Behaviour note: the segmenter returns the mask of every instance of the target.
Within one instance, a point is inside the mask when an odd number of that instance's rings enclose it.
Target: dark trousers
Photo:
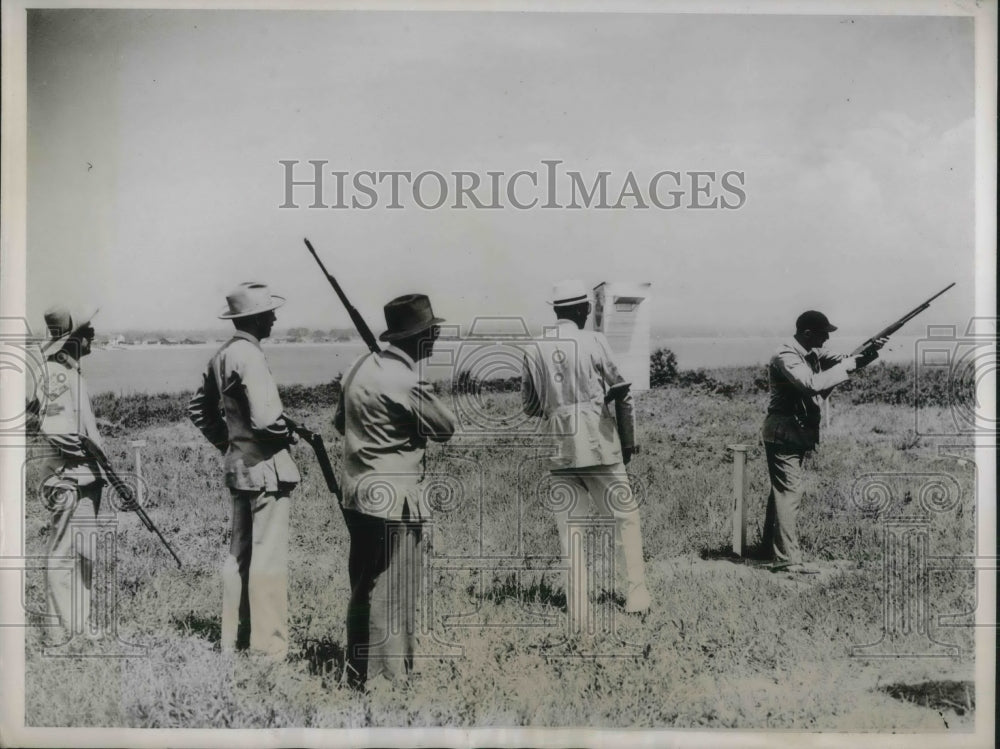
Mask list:
[[[387,520],[346,509],[345,513],[351,541],[349,560],[351,595],[347,611],[347,660],[349,685],[363,689],[368,678],[381,675],[391,680],[406,675],[412,670],[417,630],[416,609],[421,590],[423,545],[421,523],[409,521],[407,514],[402,521]]]
[[[766,513],[762,543],[763,549],[773,560],[779,562],[800,563],[802,559],[796,525],[803,492],[803,461],[806,451],[777,443],[764,442],[771,488]]]

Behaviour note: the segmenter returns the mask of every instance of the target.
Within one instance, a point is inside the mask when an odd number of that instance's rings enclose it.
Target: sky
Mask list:
[[[460,12],[32,10],[28,22],[28,315],[35,322],[53,302],[100,306],[99,329],[215,328],[227,292],[242,280],[260,280],[288,299],[277,326],[347,327],[349,319],[302,244],[308,236],[376,333],[383,328],[382,304],[401,293],[427,292],[438,315],[466,328],[478,316],[524,316],[530,325],[549,320],[552,283],[562,279],[651,282],[654,327],[671,333],[786,332],[803,309],[820,308],[843,330],[873,332],[954,280],[958,286],[936,303],[934,322],[961,323],[974,313],[974,26],[970,18]],[[556,159],[591,182],[599,170],[608,170],[612,203],[629,171],[642,183],[661,170],[741,172],[746,199],[738,209],[453,209],[423,210],[409,198],[401,210],[386,209],[387,195],[372,209],[308,208],[310,192],[298,190],[300,209],[284,208],[284,161],[325,161],[329,171],[473,171],[542,171],[542,159]]]

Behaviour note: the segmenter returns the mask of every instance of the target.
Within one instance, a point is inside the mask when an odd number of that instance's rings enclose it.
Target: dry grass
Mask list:
[[[27,632],[27,724],[166,727],[537,726],[712,727],[887,730],[971,729],[974,695],[955,701],[962,709],[913,699],[905,686],[972,679],[972,628],[932,626],[935,638],[958,645],[958,655],[946,659],[851,657],[852,648],[882,637],[882,561],[887,517],[918,517],[917,474],[940,473],[953,476],[963,495],[956,509],[933,516],[928,526],[931,554],[949,556],[974,553],[973,471],[938,453],[935,439],[906,437],[913,413],[903,406],[838,404],[821,450],[811,461],[811,486],[799,520],[805,555],[838,568],[814,579],[798,579],[727,560],[732,497],[729,443],[751,444],[748,477],[754,539],[762,522],[767,480],[757,436],[763,408],[762,395],[728,398],[670,388],[640,395],[638,413],[643,451],[629,467],[644,496],[643,533],[654,609],[642,619],[616,614],[614,628],[591,636],[566,636],[559,575],[540,560],[535,571],[457,569],[456,556],[553,555],[558,548],[554,524],[536,494],[546,475],[541,449],[528,437],[464,438],[429,450],[428,469],[458,491],[454,509],[439,513],[434,538],[432,635],[423,636],[419,675],[413,682],[361,697],[341,686],[347,583],[347,532],[307,447],[294,448],[305,479],[293,496],[290,578],[292,656],[280,664],[224,655],[218,647],[221,594],[219,571],[227,548],[228,504],[216,451],[186,422],[136,428],[127,438],[148,440],[143,452],[147,510],[186,561],[181,571],[133,516],[121,516],[118,537],[119,636],[147,647],[146,658],[55,658],[43,655],[37,626]],[[930,577],[930,615],[971,610],[973,576],[957,572]],[[893,499],[876,517],[851,501],[857,477],[870,472],[892,474]],[[291,412],[324,433],[336,464],[340,445],[332,430],[330,404],[302,402]],[[44,519],[37,496],[29,494],[27,528],[29,554],[44,549]],[[501,415],[516,409],[516,393],[483,394],[484,406]],[[127,440],[111,438],[109,455],[123,470],[133,464]],[[927,635],[916,633],[885,643],[902,654],[926,645]],[[28,608],[42,608],[42,576],[31,573],[27,591]],[[620,657],[583,657],[594,652]]]

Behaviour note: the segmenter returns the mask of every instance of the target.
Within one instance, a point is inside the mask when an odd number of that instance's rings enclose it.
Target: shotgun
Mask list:
[[[112,467],[105,453],[90,437],[81,434],[80,439],[84,452],[99,465],[113,488],[123,501],[122,509],[135,512],[147,529],[155,533],[177,563],[178,567],[182,568],[181,560],[160,531],[153,523],[143,508],[135,500],[134,492],[117,474]]]
[[[345,307],[355,327],[372,353],[379,353],[380,351],[376,338],[359,312],[350,302],[336,280],[326,269],[309,240],[305,237],[304,241],[307,248],[319,265],[321,270]]]
[[[863,343],[851,352],[851,356],[857,356],[861,354],[866,350],[875,346],[878,339],[887,338],[895,333],[902,328],[904,324],[915,317],[928,308],[933,301],[956,284],[953,282],[902,317],[897,320]]]

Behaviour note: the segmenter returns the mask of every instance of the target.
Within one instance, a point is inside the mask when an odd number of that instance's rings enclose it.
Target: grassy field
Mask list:
[[[766,395],[758,391],[718,393],[709,388],[668,386],[636,396],[641,452],[629,467],[640,495],[647,574],[655,606],[642,618],[616,613],[611,624],[583,636],[566,633],[560,572],[545,568],[558,546],[552,515],[542,507],[545,449],[531,435],[465,436],[428,449],[428,471],[440,487],[420,673],[412,682],[361,696],[341,685],[347,595],[347,531],[307,446],[292,448],[305,478],[293,496],[290,569],[291,655],[280,664],[220,653],[221,570],[228,545],[229,506],[217,452],[175,411],[181,397],[97,398],[100,415],[124,427],[107,440],[111,459],[127,473],[134,464],[130,440],[141,439],[147,511],[182,555],[181,571],[133,515],[119,516],[116,590],[120,638],[143,648],[142,657],[91,658],[102,645],[60,658],[44,653],[38,623],[28,629],[26,649],[26,723],[39,726],[234,727],[485,726],[699,727],[903,731],[971,730],[975,706],[972,627],[940,625],[936,616],[974,609],[973,574],[923,570],[917,562],[883,576],[886,538],[896,521],[911,521],[925,536],[932,556],[975,553],[974,473],[970,465],[939,453],[937,440],[915,434],[913,408],[903,405],[837,402],[821,448],[810,461],[810,484],[798,524],[805,554],[824,569],[818,576],[793,575],[730,559],[733,466],[727,444],[750,444],[748,472],[751,540],[759,537],[768,483],[758,436]],[[333,387],[284,391],[288,412],[323,433],[336,466],[342,446],[331,425]],[[494,424],[513,423],[519,402],[515,392],[456,395]],[[883,609],[914,598],[891,586],[927,583],[927,618],[886,624]],[[29,467],[26,530],[28,553],[44,554],[46,522]],[[455,557],[533,559],[533,569],[516,572],[486,560],[477,571]],[[44,609],[43,576],[28,573],[26,599],[29,610]],[[855,647],[880,642],[860,655]]]

